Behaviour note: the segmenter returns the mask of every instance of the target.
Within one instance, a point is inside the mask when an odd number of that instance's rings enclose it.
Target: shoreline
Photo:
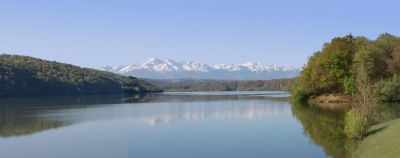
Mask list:
[[[351,96],[349,96],[338,94],[324,94],[326,95],[322,95],[312,98],[308,99],[307,103],[309,104],[318,106],[325,109],[329,109],[333,110],[340,109],[350,109],[352,106],[352,100]]]

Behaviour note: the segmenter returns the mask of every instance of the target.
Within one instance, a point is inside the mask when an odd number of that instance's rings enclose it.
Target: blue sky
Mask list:
[[[306,63],[308,56],[322,47],[323,43],[329,41],[332,37],[341,36],[351,33],[355,35],[363,35],[371,39],[375,38],[380,34],[386,32],[396,35],[400,35],[400,15],[399,10],[400,2],[385,0],[376,1],[360,0],[337,0],[333,1],[315,0],[279,0],[274,1],[260,0],[152,0],[123,1],[111,0],[106,1],[98,0],[34,0],[25,1],[19,0],[1,0],[0,5],[0,53],[17,54],[27,55],[52,60],[60,61],[87,67],[97,67],[101,65],[117,65],[135,63],[140,63],[149,57],[167,58],[179,61],[188,60],[201,61],[209,64],[224,63],[243,63],[249,61],[256,61],[266,64],[271,64],[300,67]]]

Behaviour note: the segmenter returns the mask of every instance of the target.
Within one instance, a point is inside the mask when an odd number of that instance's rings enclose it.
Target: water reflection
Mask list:
[[[277,116],[285,114],[290,112],[290,108],[286,102],[268,101],[262,101],[252,100],[245,104],[232,100],[224,100],[210,107],[208,102],[197,102],[194,104],[195,101],[189,102],[182,102],[179,104],[161,104],[156,107],[146,107],[140,106],[134,107],[135,114],[133,114],[131,118],[143,120],[150,125],[164,124],[173,122],[178,120],[191,121],[196,121],[203,120],[211,118],[222,119],[232,119],[236,118],[253,119],[261,118],[267,116]],[[130,116],[130,113],[126,114]]]
[[[372,119],[370,123],[372,124],[376,124],[399,118],[400,118],[400,104],[398,103],[382,103],[382,104],[376,107],[372,110],[372,115],[371,117]]]
[[[309,137],[311,141],[323,147],[325,154],[331,157],[338,158],[346,157],[347,152],[345,148],[346,138],[343,132],[344,124],[345,110],[337,110],[339,109],[332,110],[328,109],[324,109],[319,106],[315,105],[305,105],[294,103],[292,103],[292,111],[298,120],[302,123],[304,130],[305,134]]]
[[[71,147],[53,153],[77,151],[84,153],[93,154],[83,149],[87,146],[95,147],[99,144],[90,142],[94,140],[99,141],[109,138],[116,145],[100,144],[105,146],[103,151],[95,150],[101,154],[112,153],[111,150],[121,150],[121,148],[113,148],[113,146],[128,146],[130,157],[147,157],[151,154],[155,157],[165,157],[165,154],[175,157],[198,155],[205,157],[221,157],[220,153],[226,157],[248,157],[254,154],[260,157],[322,157],[326,156],[337,158],[345,157],[351,154],[352,144],[347,142],[343,133],[344,119],[346,109],[290,103],[287,98],[272,96],[258,93],[254,95],[217,94],[207,95],[169,94],[137,96],[90,96],[78,97],[6,98],[0,99],[0,138],[0,146],[18,150],[21,145],[27,146],[27,142],[35,145],[26,148],[34,149],[37,142],[28,138],[36,138],[46,148],[51,148],[59,142],[52,142],[56,137],[61,143],[66,142],[74,144],[77,148]],[[377,123],[400,117],[400,105],[386,104],[373,109],[373,122]],[[92,139],[85,144],[80,144],[80,139],[86,138],[87,133],[91,135]],[[177,149],[183,149],[180,153],[170,152]],[[1,152],[14,153],[6,150]],[[206,153],[215,153],[210,156]],[[67,133],[70,137],[64,137]],[[15,145],[15,149],[9,146]],[[44,157],[40,155],[35,157]]]
[[[149,125],[167,124],[178,120],[191,121],[205,120],[209,118],[224,119],[240,118],[249,119],[261,118],[265,116],[278,116],[286,113],[290,113],[290,107],[287,102],[287,98],[274,98],[265,100],[268,96],[217,95],[195,95],[191,96],[173,95],[162,95],[152,94],[154,95],[134,96],[92,96],[48,97],[16,98],[2,98],[0,101],[0,136],[5,137],[27,135],[45,130],[52,129],[84,122],[117,119],[128,119],[139,120]],[[213,106],[210,106],[210,102],[213,102]],[[248,101],[243,104],[243,100]],[[144,104],[135,104],[137,103],[146,103]]]
[[[304,129],[305,134],[310,138],[310,141],[323,147],[325,154],[331,157],[336,158],[340,158],[351,157],[352,152],[356,147],[357,143],[347,139],[343,132],[344,128],[344,122],[345,114],[350,107],[347,105],[331,105],[327,106],[323,105],[305,105],[297,103],[292,103],[292,111],[294,115],[302,124]],[[371,124],[375,124],[395,119],[400,117],[400,104],[396,103],[383,103],[372,110]]]
[[[78,96],[60,96],[38,97],[27,97],[5,98],[0,98],[0,107],[3,111],[6,108],[19,108],[23,107],[25,108],[29,107],[34,108],[40,108],[48,106],[58,108],[58,106],[66,106],[73,107],[81,105],[89,106],[87,105],[106,104],[131,103],[147,102],[153,99],[156,94],[149,94],[147,95],[136,95],[132,96],[122,95],[100,95]]]
[[[60,119],[54,119],[44,116],[50,113],[59,112],[71,109],[82,109],[101,104],[116,104],[121,103],[144,102],[151,100],[155,96],[153,95],[139,96],[141,95],[133,96],[85,96],[53,97],[38,97],[16,98],[0,98],[0,137],[5,137],[27,135],[44,130],[57,128],[73,124],[74,122],[70,120]]]

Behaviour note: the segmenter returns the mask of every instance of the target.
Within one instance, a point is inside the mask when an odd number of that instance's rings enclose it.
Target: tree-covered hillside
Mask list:
[[[400,38],[386,33],[381,35],[375,40],[370,40],[364,37],[355,37],[351,35],[334,38],[331,42],[324,44],[322,50],[315,53],[309,59],[294,87],[293,91],[293,95],[297,100],[304,101],[313,96],[334,93],[338,94],[358,97],[365,100],[373,96],[382,101],[400,101]]]
[[[103,94],[139,93],[154,92],[159,92],[162,90],[148,83],[133,77],[126,77],[107,72],[100,71],[92,69],[80,67],[53,61],[48,61],[25,56],[11,55],[2,54],[0,57],[0,96],[36,96],[59,95],[80,95]]]
[[[249,91],[274,90],[289,91],[292,84],[295,80],[295,78],[291,78],[289,79],[284,79],[262,80],[243,80],[239,81],[233,80],[204,80],[190,79],[174,80],[176,79],[170,80],[152,80],[148,79],[147,81],[155,85],[162,87],[166,91]]]

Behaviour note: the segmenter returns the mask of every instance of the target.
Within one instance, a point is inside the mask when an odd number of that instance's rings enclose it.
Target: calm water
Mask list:
[[[288,94],[280,92],[199,92],[195,93],[169,93],[165,94],[129,97],[123,96],[52,97],[30,98],[0,98],[0,157],[13,158],[27,157],[34,158],[58,158],[85,157],[140,158],[144,157],[155,158],[163,157],[184,158],[192,157],[207,158],[219,158],[285,157],[345,157],[347,152],[343,134],[343,118],[344,114],[342,110],[325,110],[315,106],[301,105],[291,105],[287,98]],[[399,115],[397,108],[388,106],[376,112],[376,121],[390,119]]]

